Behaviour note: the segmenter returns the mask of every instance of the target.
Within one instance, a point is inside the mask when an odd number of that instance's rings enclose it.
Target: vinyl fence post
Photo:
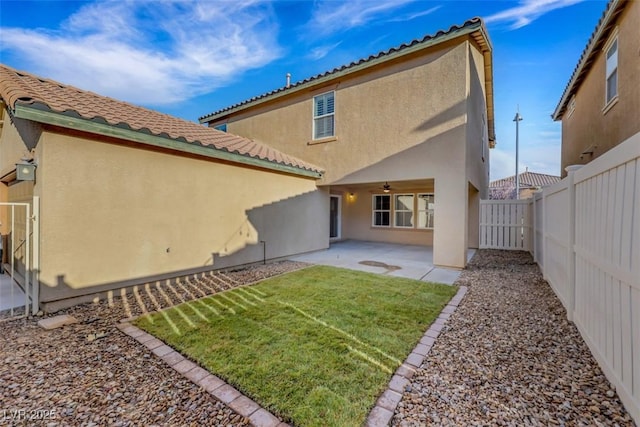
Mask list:
[[[575,255],[575,234],[576,212],[576,199],[574,177],[575,172],[583,166],[580,165],[572,165],[565,168],[568,174],[568,186],[567,190],[568,198],[568,231],[567,254],[568,263],[567,270],[568,289],[569,289],[567,312],[567,319],[573,322],[575,307],[575,295],[576,291],[575,274],[575,266],[576,262]]]
[[[533,252],[533,256],[534,262],[539,263],[537,257],[537,248],[538,244],[536,223],[537,225],[536,204],[536,194],[538,193],[533,193],[532,198],[531,221],[531,235]]]

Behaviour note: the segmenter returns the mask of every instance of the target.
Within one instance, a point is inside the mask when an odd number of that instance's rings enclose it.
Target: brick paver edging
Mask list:
[[[289,427],[289,425],[283,422],[257,403],[244,395],[221,379],[187,359],[162,341],[129,323],[124,322],[117,325],[120,330],[142,344],[176,371],[200,387],[225,404],[240,415],[250,420],[251,424],[257,427]]]
[[[444,308],[438,317],[426,332],[422,338],[400,367],[396,371],[391,380],[386,391],[379,397],[374,407],[369,414],[366,423],[366,427],[377,427],[388,426],[402,397],[405,388],[410,382],[411,378],[424,361],[440,332],[447,321],[459,305],[467,291],[467,286],[460,286],[457,293]]]

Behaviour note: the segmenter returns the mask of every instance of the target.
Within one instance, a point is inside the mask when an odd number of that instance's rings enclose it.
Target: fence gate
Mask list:
[[[0,320],[13,319],[38,313],[39,289],[37,274],[39,269],[39,253],[38,249],[39,235],[39,230],[37,218],[39,210],[39,197],[35,196],[32,203],[12,203],[0,202],[0,221],[8,232],[2,239],[2,265],[0,277]]]
[[[531,252],[533,248],[531,232],[532,228],[532,199],[527,199],[523,200],[480,200],[480,249],[522,250]]]

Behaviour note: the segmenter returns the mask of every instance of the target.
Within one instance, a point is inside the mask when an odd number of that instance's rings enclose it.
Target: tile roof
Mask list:
[[[264,161],[266,166],[276,164],[319,174],[323,172],[321,168],[281,152],[266,145],[246,138],[223,132],[192,122],[86,91],[48,79],[44,79],[0,64],[0,95],[12,113],[19,106],[40,110],[86,120],[94,123],[133,131],[190,145],[196,145]]]
[[[317,75],[287,86],[276,89],[272,91],[224,108],[199,118],[200,123],[204,123],[212,120],[218,116],[228,112],[241,110],[250,106],[257,102],[277,96],[282,93],[291,92],[301,88],[307,87],[312,84],[318,84],[337,76],[356,71],[368,66],[392,59],[414,50],[428,47],[463,35],[470,34],[482,49],[487,52],[491,52],[492,48],[482,20],[476,17],[467,21],[461,26],[453,25],[447,30],[441,30],[432,35],[427,35],[420,39],[415,39],[410,42],[389,49],[351,63]],[[493,109],[493,87],[487,87],[487,109]],[[489,139],[495,142],[495,133],[493,127],[493,118],[490,116],[489,131]]]
[[[578,62],[555,110],[552,116],[553,120],[557,120],[561,119],[573,94],[577,91],[580,85],[588,73],[592,64],[600,53],[602,45],[607,41],[608,36],[616,21],[616,19],[625,8],[633,3],[632,1],[620,0],[610,0],[587,44]]]
[[[519,184],[521,188],[540,188],[554,184],[562,179],[558,176],[536,173],[527,171],[519,174]],[[515,176],[516,175],[490,182],[489,188],[501,188],[515,186]]]

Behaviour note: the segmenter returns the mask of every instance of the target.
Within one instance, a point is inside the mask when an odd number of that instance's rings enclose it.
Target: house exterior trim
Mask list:
[[[390,61],[395,61],[399,59],[461,37],[468,36],[475,42],[485,57],[485,80],[488,129],[490,148],[495,148],[494,106],[493,95],[492,46],[482,20],[475,18],[458,27],[454,26],[448,32],[440,31],[431,37],[427,36],[421,41],[416,41],[393,48],[361,60],[304,80],[289,87],[283,87],[203,116],[198,119],[200,123],[209,123],[231,115],[288,97],[309,90],[328,85],[332,81],[350,75],[362,72]]]
[[[593,62],[600,52],[601,48],[609,39],[608,35],[615,24],[617,18],[623,10],[626,5],[626,0],[612,0],[605,11],[596,29],[592,35],[572,75],[554,112],[551,117],[555,121],[561,120],[572,97],[586,77]]]
[[[214,147],[180,141],[113,126],[40,109],[17,104],[13,112],[15,117],[51,125],[67,128],[144,144],[150,146],[162,148],[245,165],[312,178],[322,178],[322,173],[267,161],[218,149]]]

